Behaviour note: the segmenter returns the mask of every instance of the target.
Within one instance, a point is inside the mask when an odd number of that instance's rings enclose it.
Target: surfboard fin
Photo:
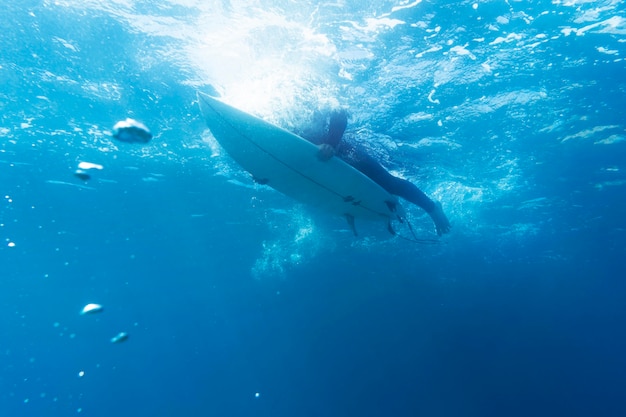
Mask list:
[[[394,230],[390,219],[387,226],[389,233],[394,236],[396,235],[396,231]]]
[[[358,236],[358,234],[355,225],[355,220],[354,216],[349,214],[345,214],[346,218],[347,221],[350,227],[354,234],[354,236]]]
[[[391,201],[385,201],[386,204],[388,208],[391,212],[396,213],[397,211],[397,202]]]

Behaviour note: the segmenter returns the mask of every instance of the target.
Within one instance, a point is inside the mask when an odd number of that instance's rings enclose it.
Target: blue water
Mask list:
[[[3,0],[0,23],[0,416],[183,416],[626,416],[626,267],[626,9],[624,1],[340,1],[335,3],[272,1]],[[218,146],[203,123],[195,98],[195,91],[218,92],[225,101],[291,130],[300,126],[315,109],[342,106],[351,112],[349,131],[393,172],[409,179],[442,203],[454,227],[435,245],[416,244],[387,234],[384,225],[358,225],[362,233],[355,239],[344,221],[300,204],[252,181]],[[128,116],[144,122],[155,136],[148,145],[115,142],[111,137],[112,125]],[[417,236],[435,238],[432,223],[422,212],[405,204]],[[79,161],[102,164],[87,182],[73,176]],[[96,315],[78,314],[86,303],[102,303],[105,311]],[[123,330],[129,341],[113,345],[109,340]]]

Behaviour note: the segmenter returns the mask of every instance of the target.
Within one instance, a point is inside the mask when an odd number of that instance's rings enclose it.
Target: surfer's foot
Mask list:
[[[435,201],[435,209],[429,214],[434,222],[436,227],[436,231],[439,236],[446,233],[450,232],[451,225],[448,219],[443,211],[441,203]]]
[[[325,143],[323,144],[318,145],[318,157],[321,161],[325,162],[329,160],[335,155],[335,151],[333,147],[330,145]]]

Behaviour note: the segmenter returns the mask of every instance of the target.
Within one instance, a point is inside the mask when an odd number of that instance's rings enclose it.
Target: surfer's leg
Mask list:
[[[448,219],[443,211],[441,203],[432,200],[427,195],[411,182],[394,176],[390,174],[387,183],[386,189],[391,193],[397,195],[410,202],[419,206],[427,212],[436,226],[436,231],[439,236],[450,231],[451,226]]]
[[[427,212],[430,216],[435,224],[436,228],[438,234],[448,233],[450,229],[450,224],[442,209],[441,204],[432,200],[412,182],[392,175],[374,159],[368,155],[360,155],[359,159],[353,162],[353,166],[362,172],[390,193],[398,196],[418,206]]]
[[[435,203],[415,185],[409,181],[392,175],[381,165],[369,155],[358,155],[358,157],[350,161],[352,165],[390,193],[399,196],[408,201],[419,206],[427,212],[432,212],[435,208]]]
[[[385,184],[384,188],[392,194],[397,195],[410,202],[424,209],[427,213],[431,213],[435,208],[435,202],[431,199],[413,183],[405,179],[399,178],[387,173],[389,175],[385,179]]]

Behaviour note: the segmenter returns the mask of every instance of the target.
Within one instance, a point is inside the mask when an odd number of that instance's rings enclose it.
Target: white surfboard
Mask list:
[[[315,206],[335,214],[346,216],[348,220],[359,219],[382,221],[388,224],[392,220],[401,220],[404,214],[396,196],[389,193],[369,178],[336,156],[324,162],[318,158],[318,147],[310,142],[281,128],[226,104],[215,98],[199,92],[198,99],[203,116],[212,134],[229,155],[258,182],[269,186],[301,202]]]

